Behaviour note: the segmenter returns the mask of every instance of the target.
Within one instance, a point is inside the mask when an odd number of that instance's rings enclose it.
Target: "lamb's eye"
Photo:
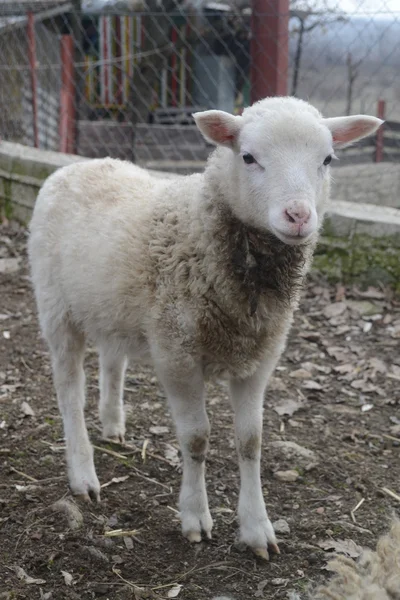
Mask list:
[[[323,163],[323,165],[325,165],[326,166],[330,164],[332,160],[332,156],[330,155],[328,155],[325,159]]]
[[[243,159],[246,164],[251,164],[256,162],[254,158],[251,154],[247,153],[246,152],[243,156]]]

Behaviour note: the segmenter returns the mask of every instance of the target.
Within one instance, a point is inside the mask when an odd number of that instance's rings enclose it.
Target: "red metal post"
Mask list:
[[[60,143],[60,152],[75,153],[75,123],[76,119],[75,100],[74,45],[74,41],[72,35],[63,35],[61,39],[61,55],[62,75],[60,103],[60,123],[59,127]]]
[[[176,47],[178,38],[178,33],[177,28],[173,25],[171,37],[171,41],[174,47],[174,48],[171,60],[171,69],[172,73],[171,86],[171,105],[175,107],[177,104],[177,89],[178,85],[177,72],[177,51]]]
[[[378,129],[376,136],[376,147],[375,162],[377,163],[382,162],[383,158],[384,150],[384,125]],[[378,100],[377,113],[377,117],[383,120],[385,119],[385,110],[386,104],[383,99]]]
[[[289,20],[289,0],[252,0],[252,26],[251,53],[251,99],[252,103],[268,96],[287,95],[288,63],[288,46],[289,36],[288,32]]]
[[[123,60],[122,43],[121,22],[122,16],[115,16],[115,31],[116,43],[115,56],[117,60],[116,77],[117,81],[116,104],[120,107],[123,103]]]
[[[31,81],[32,103],[33,131],[34,143],[34,147],[39,148],[38,121],[37,87],[37,71],[36,48],[35,38],[34,19],[34,15],[32,12],[28,12],[27,36],[28,38],[28,48],[30,72]]]

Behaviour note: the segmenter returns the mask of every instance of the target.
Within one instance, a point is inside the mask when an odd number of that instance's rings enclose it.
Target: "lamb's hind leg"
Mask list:
[[[183,472],[179,503],[181,523],[183,535],[191,542],[201,542],[202,532],[210,539],[213,522],[209,509],[205,481],[205,461],[210,431],[210,427],[205,408],[204,387],[203,376],[199,367],[194,365],[191,359],[181,361],[178,368],[176,361],[172,367],[164,357],[161,361],[155,360],[156,368],[159,378],[165,389],[176,428],[183,459]]]
[[[73,493],[82,497],[86,500],[94,499],[99,500],[100,486],[95,470],[93,458],[93,449],[90,443],[84,419],[85,391],[85,376],[83,368],[84,348],[84,336],[79,332],[68,321],[63,321],[52,334],[46,336],[51,350],[53,375],[59,407],[62,416],[66,443],[66,452],[70,486]]]
[[[120,442],[124,442],[125,428],[125,417],[123,403],[123,390],[124,380],[127,362],[125,356],[117,353],[112,347],[103,346],[100,349],[99,355],[100,359],[100,393],[99,412],[100,418],[103,428],[103,437],[108,438],[117,438]]]

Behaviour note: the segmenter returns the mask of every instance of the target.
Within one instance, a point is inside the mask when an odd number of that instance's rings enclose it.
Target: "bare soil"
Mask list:
[[[167,598],[177,594],[181,600],[204,600],[218,594],[232,595],[238,600],[254,598],[285,599],[290,591],[304,592],[308,585],[327,578],[326,564],[335,541],[339,551],[357,556],[357,545],[374,547],[377,536],[386,529],[393,511],[399,508],[400,485],[400,302],[387,290],[378,288],[365,291],[329,285],[313,274],[305,290],[288,345],[266,395],[262,463],[262,480],[267,507],[272,520],[284,519],[291,532],[279,534],[281,554],[264,563],[237,543],[236,509],[239,480],[234,444],[232,414],[224,386],[209,385],[208,409],[212,425],[211,446],[207,462],[207,481],[211,511],[215,522],[212,541],[193,546],[181,537],[176,508],[181,472],[177,442],[163,393],[152,372],[131,364],[126,381],[127,437],[125,446],[102,441],[97,413],[98,365],[95,349],[87,351],[87,424],[95,450],[96,469],[103,487],[101,503],[88,505],[75,501],[84,522],[74,530],[63,512],[54,510],[53,504],[61,499],[75,502],[68,493],[61,421],[54,396],[48,352],[39,332],[26,261],[26,231],[14,224],[0,226],[0,270],[3,258],[21,257],[20,269],[0,275],[0,598],[87,599]],[[312,452],[304,456],[274,444],[279,441],[296,443]],[[279,471],[294,470],[296,481],[281,481]]]

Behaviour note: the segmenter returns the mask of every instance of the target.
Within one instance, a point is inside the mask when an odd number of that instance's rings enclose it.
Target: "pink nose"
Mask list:
[[[285,217],[287,221],[291,223],[295,223],[301,226],[302,225],[307,223],[311,215],[311,211],[306,209],[295,209],[291,210],[287,209],[285,211]]]

